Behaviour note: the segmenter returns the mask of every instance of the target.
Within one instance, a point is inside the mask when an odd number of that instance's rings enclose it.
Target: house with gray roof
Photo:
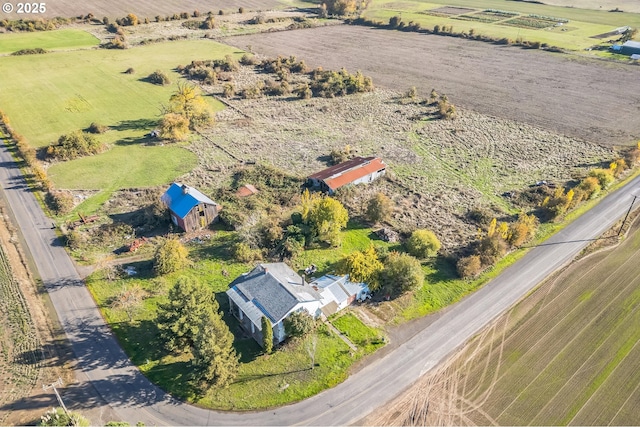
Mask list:
[[[231,311],[244,328],[262,346],[262,317],[267,317],[272,323],[274,343],[278,344],[287,339],[283,321],[292,313],[301,310],[306,310],[313,318],[327,317],[346,307],[356,299],[363,299],[369,291],[365,283],[355,283],[348,281],[348,276],[340,276],[326,275],[309,284],[299,275],[284,263],[260,263],[252,271],[243,274],[234,280],[227,291]]]
[[[266,316],[272,324],[274,341],[277,344],[283,341],[286,337],[283,321],[287,316],[295,311],[304,310],[316,318],[321,314],[320,307],[321,295],[306,283],[304,279],[284,263],[263,263],[256,266],[253,270],[238,277],[231,284],[227,294],[229,299],[231,311],[240,322],[245,330],[251,334],[258,343],[262,346],[262,317]]]

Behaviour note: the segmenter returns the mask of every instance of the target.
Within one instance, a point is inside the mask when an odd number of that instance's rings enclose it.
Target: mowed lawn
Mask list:
[[[36,148],[52,144],[62,134],[86,128],[94,121],[112,129],[98,138],[115,147],[110,151],[91,158],[62,163],[51,168],[51,177],[58,188],[86,188],[127,187],[160,184],[186,172],[196,164],[195,155],[178,146],[147,146],[144,135],[154,128],[161,115],[161,105],[167,103],[180,78],[174,70],[178,65],[185,65],[194,60],[222,58],[227,54],[240,55],[237,49],[207,40],[167,42],[121,50],[82,50],[53,52],[44,55],[8,56],[0,58],[0,108],[9,116],[12,126]],[[166,86],[159,86],[143,81],[146,76],[158,69],[168,74],[173,83]],[[214,109],[221,109],[223,105],[211,98],[207,97]],[[133,74],[124,73],[129,68],[135,69]]]
[[[500,425],[637,425],[640,421],[637,408],[640,403],[640,284],[640,267],[636,261],[640,253],[640,230],[636,232],[614,250],[597,254],[574,264],[553,280],[542,286],[498,322],[505,325],[504,334],[498,333],[489,339],[472,341],[449,370],[458,374],[460,397],[469,403],[459,409],[479,425],[496,422]],[[496,326],[502,332],[503,326]]]
[[[44,31],[29,33],[9,33],[0,35],[0,54],[12,53],[24,49],[29,49],[40,48],[48,50],[90,48],[98,45],[99,41],[96,37],[82,30],[72,29],[63,29],[65,30],[48,31]]]
[[[529,41],[537,41],[570,50],[582,50],[607,40],[594,39],[590,37],[609,32],[618,27],[625,26],[640,27],[640,14],[628,13],[611,13],[604,11],[588,10],[550,6],[532,3],[497,0],[474,1],[470,0],[454,0],[447,2],[443,0],[431,0],[427,3],[421,1],[407,0],[400,1],[386,0],[374,0],[364,13],[365,17],[386,22],[393,16],[400,16],[405,23],[412,21],[420,23],[422,27],[431,29],[436,25],[453,26],[453,32],[469,32],[472,28],[475,33],[500,38],[506,37],[515,40],[519,38]],[[514,12],[526,17],[530,14],[570,20],[567,24],[549,29],[538,29],[503,25],[509,18],[496,22],[483,22],[465,19],[465,15],[471,16],[486,9]],[[460,15],[434,16],[431,11],[445,6],[453,6],[474,9]]]

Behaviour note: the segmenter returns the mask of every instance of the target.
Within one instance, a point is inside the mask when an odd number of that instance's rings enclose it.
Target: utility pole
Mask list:
[[[63,384],[61,377],[57,381],[48,385],[43,385],[43,390],[47,390],[51,388],[52,388],[55,394],[60,405],[66,414],[68,415],[68,411],[56,387],[61,387]]]
[[[633,197],[634,197],[628,210],[624,218],[621,226],[618,232],[617,236],[619,236],[629,215],[634,204],[638,196],[634,195]]]

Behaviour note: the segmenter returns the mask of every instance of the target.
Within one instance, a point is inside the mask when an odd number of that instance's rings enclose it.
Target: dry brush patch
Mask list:
[[[633,408],[640,394],[639,379],[640,331],[632,326],[640,321],[640,282],[637,265],[634,261],[640,251],[640,232],[636,223],[634,233],[617,248],[592,254],[558,273],[472,340],[440,367],[419,380],[413,388],[367,420],[367,424],[386,425],[431,425],[439,423],[517,425],[530,424],[567,425],[637,424],[639,419]],[[452,387],[435,387],[439,384],[456,384]],[[418,422],[414,420],[415,413],[423,417]]]
[[[198,39],[202,38],[219,39],[228,35],[259,33],[270,31],[282,31],[295,24],[297,20],[315,16],[301,11],[279,11],[275,10],[261,11],[252,11],[241,14],[237,13],[218,15],[216,10],[213,16],[215,24],[214,28],[209,29],[195,28],[189,28],[184,24],[188,22],[201,23],[208,18],[205,12],[197,17],[191,17],[184,19],[156,22],[155,17],[160,15],[155,14],[148,17],[150,23],[141,23],[135,26],[121,27],[129,46],[176,39]],[[93,25],[81,27],[105,43],[113,39],[115,35],[107,30],[107,26]],[[312,26],[340,23],[337,21],[320,21],[308,19],[306,24]],[[255,23],[258,19],[262,23]]]

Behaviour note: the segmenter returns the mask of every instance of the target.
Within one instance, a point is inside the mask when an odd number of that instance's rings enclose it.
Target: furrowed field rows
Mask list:
[[[0,342],[2,349],[0,357],[0,373],[3,379],[0,385],[0,407],[7,408],[7,405],[29,395],[38,378],[42,359],[36,330],[19,283],[14,278],[4,251],[0,247],[0,312],[4,314],[0,322]],[[0,412],[0,424],[10,415],[10,410]]]
[[[595,291],[600,292],[602,287],[601,298],[593,298],[581,303],[580,298],[581,291],[576,288],[570,288],[565,292],[558,288],[561,293],[551,301],[541,300],[531,311],[531,316],[521,323],[517,329],[511,331],[506,343],[509,355],[500,367],[501,375],[498,383],[506,376],[507,384],[500,388],[503,393],[493,393],[489,404],[498,407],[504,407],[511,403],[521,384],[528,384],[534,380],[538,372],[542,372],[550,361],[554,359],[563,346],[579,333],[584,326],[582,318],[585,309],[591,312],[597,309],[598,301],[611,299],[620,291],[604,285],[606,277],[601,277],[597,283],[603,284]],[[489,387],[491,383],[486,383],[478,389],[484,391]],[[545,316],[533,317],[538,311],[544,311]],[[576,307],[567,313],[567,307],[572,307],[571,303],[577,303]],[[476,395],[469,398],[477,399]],[[477,376],[477,371],[472,377]],[[490,381],[485,376],[485,381]],[[540,337],[536,339],[531,337]]]
[[[294,4],[296,0],[229,0],[212,2],[205,0],[183,0],[179,1],[173,0],[159,2],[152,0],[114,0],[107,2],[80,2],[73,0],[48,0],[46,4],[46,12],[37,16],[46,18],[61,17],[74,17],[91,13],[100,19],[104,16],[115,17],[120,17],[132,12],[142,17],[152,18],[159,14],[164,15],[185,12],[192,13],[195,9],[203,12],[223,10],[227,12],[236,11],[241,7],[247,10],[265,10],[284,7]],[[2,18],[15,19],[25,18],[25,14],[18,14],[16,8],[12,13],[4,14]]]
[[[588,297],[573,295],[566,293],[554,301],[556,316],[549,312],[552,306],[544,308],[545,316],[538,316],[539,322],[528,322],[516,335],[517,339],[507,344],[512,359],[519,359],[511,366],[501,366],[502,374],[495,387],[502,392],[493,393],[486,407],[502,408],[500,413],[494,415],[500,423],[515,424],[523,423],[535,416],[553,396],[558,386],[564,384],[588,356],[601,349],[603,342],[617,326],[624,323],[615,310],[624,303],[625,290],[631,291],[637,287],[639,283],[628,283],[626,270],[634,267],[633,262],[625,263],[616,269],[617,263],[623,258],[613,259],[607,257],[596,271],[592,271],[588,282],[601,284],[595,289],[590,290]],[[545,418],[538,422],[555,424],[561,421]],[[600,363],[606,363],[609,355],[601,355]],[[542,335],[542,339],[532,342],[531,338]],[[575,308],[565,315],[566,307],[574,307],[575,303]],[[606,272],[613,275],[611,280],[601,276],[607,276]],[[600,310],[603,301],[607,302],[607,306]],[[590,313],[589,319],[585,319],[585,313]],[[528,384],[528,388],[522,389],[522,384]],[[594,365],[595,373],[600,370]],[[570,400],[562,398],[563,403]]]
[[[640,422],[637,407],[640,402],[640,322],[640,277],[636,260],[640,252],[640,232],[636,225],[635,232],[616,248],[593,254],[581,262],[575,263],[539,288],[471,342],[437,371],[427,376],[392,407],[406,409],[403,416],[391,409],[385,414],[373,416],[373,424],[431,424],[449,420],[456,424],[543,425],[632,425]]]

